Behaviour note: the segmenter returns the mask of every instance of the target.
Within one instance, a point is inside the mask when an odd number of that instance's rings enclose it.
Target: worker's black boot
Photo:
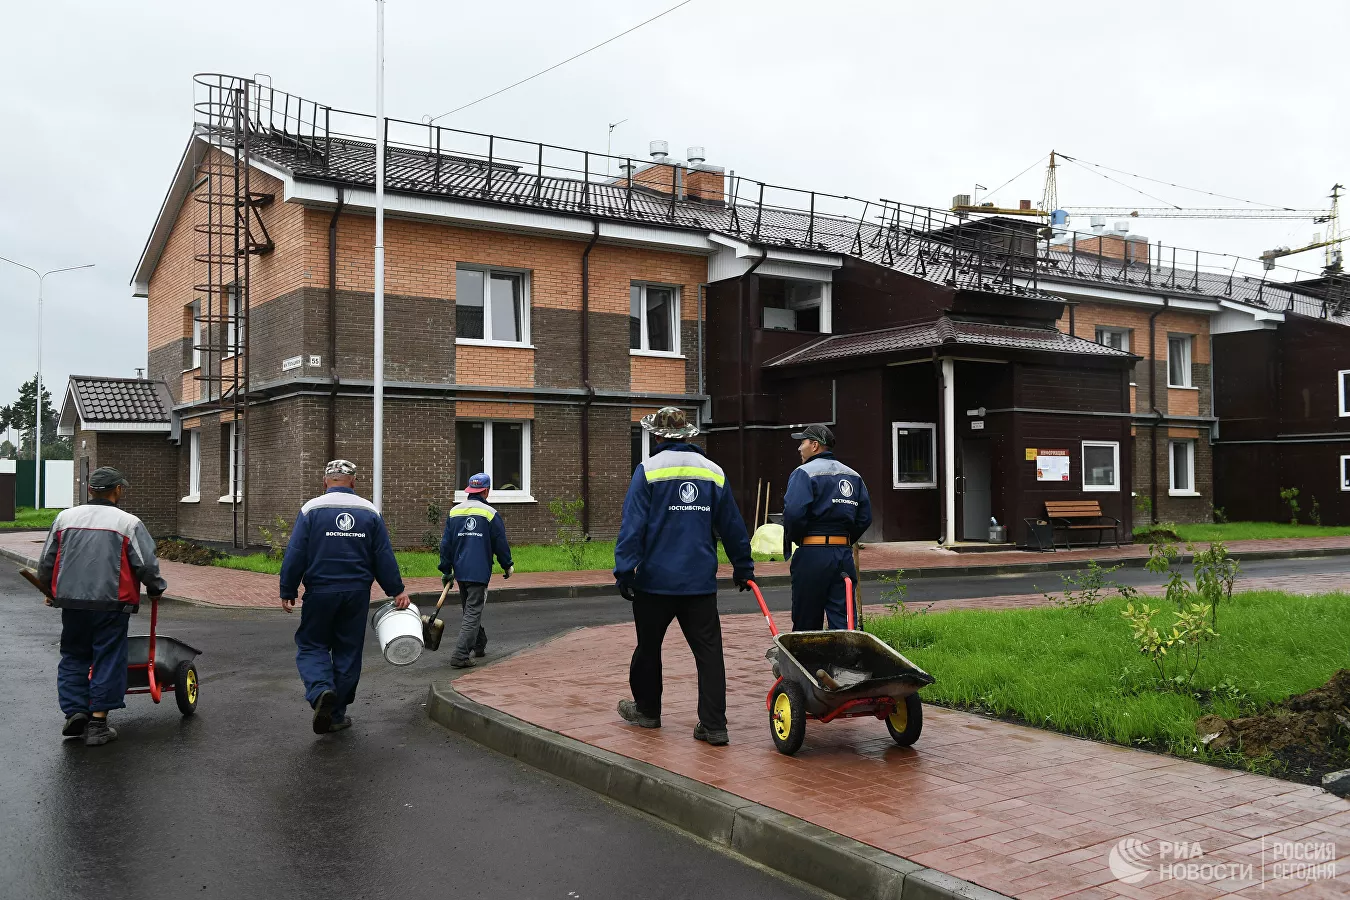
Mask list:
[[[618,702],[618,714],[626,721],[644,728],[660,728],[661,724],[659,717],[652,717],[644,715],[639,711],[635,701],[626,699]]]
[[[333,690],[326,690],[321,693],[314,706],[314,713],[312,721],[312,727],[315,734],[325,734],[329,732],[333,723],[333,711],[337,704],[337,696]]]
[[[61,733],[65,738],[81,737],[85,734],[90,718],[89,714],[82,712],[77,712],[68,717],[66,720]]]
[[[694,739],[706,742],[712,746],[723,746],[729,744],[729,736],[727,730],[715,730],[707,729],[702,723],[698,723],[694,730]]]
[[[352,720],[350,716],[344,716],[341,720],[333,720],[329,728],[329,732],[332,733],[345,730],[352,726]]]
[[[118,735],[117,730],[109,725],[106,717],[92,717],[88,723],[84,735],[85,746],[100,746],[116,740]]]

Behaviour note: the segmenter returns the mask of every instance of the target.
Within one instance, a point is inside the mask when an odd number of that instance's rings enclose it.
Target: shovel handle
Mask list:
[[[448,582],[444,585],[434,611],[431,617],[432,622],[436,619],[447,596],[450,588],[453,582]]]
[[[19,572],[30,584],[43,594],[45,606],[52,606],[52,596],[41,583],[38,579],[36,571],[29,568],[20,568]]]

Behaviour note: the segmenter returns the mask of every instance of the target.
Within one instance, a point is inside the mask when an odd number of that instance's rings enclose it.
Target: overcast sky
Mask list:
[[[694,0],[687,6],[576,62],[442,122],[449,126],[605,151],[607,123],[628,119],[614,133],[614,151],[644,158],[650,138],[667,139],[676,157],[691,143],[707,146],[708,161],[771,182],[942,207],[978,183],[994,189],[1053,149],[1122,170],[1254,200],[1303,208],[1321,206],[1333,181],[1350,182],[1345,55],[1350,9],[1347,2],[1189,2],[1061,3],[754,0]],[[47,279],[43,375],[57,402],[70,373],[130,376],[146,359],[145,302],[131,297],[130,277],[190,132],[193,72],[269,73],[276,87],[333,106],[373,112],[374,0],[235,0],[219,3],[48,1],[5,5],[0,15],[0,254],[41,269],[95,262],[97,268]],[[676,0],[498,0],[488,3],[388,0],[386,112],[409,121],[443,112],[550,65],[673,5]],[[1274,244],[1302,245],[1321,227],[1309,222],[1153,220],[1135,226],[1154,240],[1253,257]],[[0,403],[10,402],[36,367],[36,278],[0,263]],[[1060,205],[1156,205],[1152,201],[1071,165],[1060,172]],[[1040,198],[1043,167],[1039,165],[996,197],[1001,203]],[[1134,182],[1172,203],[1195,206],[1229,204],[1160,185]],[[1311,272],[1322,264],[1319,252],[1291,260]]]

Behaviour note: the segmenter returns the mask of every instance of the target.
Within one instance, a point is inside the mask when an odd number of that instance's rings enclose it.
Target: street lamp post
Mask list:
[[[93,267],[94,263],[48,270],[44,272],[1,256],[0,260],[24,269],[38,277],[37,309],[38,313],[37,344],[37,363],[35,401],[35,448],[34,510],[42,509],[42,466],[41,445],[43,404],[42,403],[42,334],[43,286],[47,275]]]
[[[383,483],[384,343],[384,303],[385,299],[384,244],[384,191],[387,127],[384,112],[384,0],[376,0],[376,141],[375,176],[374,312],[373,319],[374,342],[373,355],[374,382],[373,387],[373,417],[372,502],[377,510],[382,512]]]

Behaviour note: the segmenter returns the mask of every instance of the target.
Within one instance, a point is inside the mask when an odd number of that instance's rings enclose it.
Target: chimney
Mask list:
[[[1029,211],[1032,209],[1031,200],[1019,200],[1019,210]]]

